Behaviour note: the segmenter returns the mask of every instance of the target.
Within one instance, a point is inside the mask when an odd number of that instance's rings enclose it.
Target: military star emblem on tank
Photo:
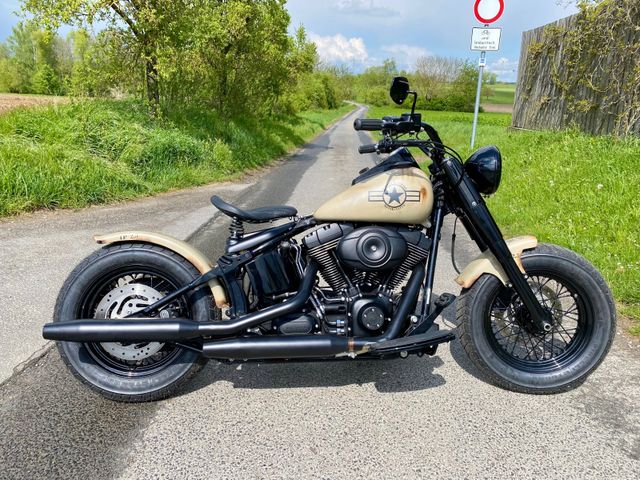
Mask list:
[[[408,202],[420,202],[421,194],[419,190],[408,190],[402,185],[393,184],[387,186],[385,190],[381,191],[370,191],[368,200],[371,202],[383,202],[388,207],[392,209],[397,209],[403,207]]]
[[[392,189],[387,189],[384,194],[385,203],[391,207],[395,202],[400,206],[405,203],[406,193],[403,188],[394,185]],[[397,189],[400,188],[400,190]]]

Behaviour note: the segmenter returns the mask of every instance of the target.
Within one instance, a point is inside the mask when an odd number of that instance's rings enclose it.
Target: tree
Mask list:
[[[424,56],[417,59],[415,69],[414,82],[417,89],[429,98],[440,97],[445,95],[449,85],[456,79],[459,74],[464,62],[460,59],[437,56]]]
[[[34,41],[34,34],[36,30],[33,24],[21,22],[14,27],[12,31],[12,35],[7,39],[8,65],[8,70],[6,71],[8,86],[10,91],[18,93],[31,93],[31,81],[36,70],[36,45]]]
[[[36,20],[50,29],[56,29],[62,24],[90,26],[99,21],[105,22],[113,29],[120,30],[128,35],[132,46],[143,60],[145,67],[145,79],[147,98],[152,116],[157,113],[160,102],[160,73],[158,69],[158,56],[160,45],[172,33],[172,25],[180,16],[188,14],[196,2],[163,0],[25,0],[24,9],[33,15]]]
[[[62,93],[62,81],[58,74],[58,61],[55,50],[55,38],[52,33],[43,31],[34,31],[32,35],[35,57],[35,68],[32,76],[30,80],[31,91],[38,94],[57,95]]]
[[[172,99],[189,97],[190,103],[201,102],[226,114],[247,113],[267,113],[273,109],[284,90],[302,73],[312,68],[315,61],[315,47],[310,48],[303,33],[292,40],[287,31],[290,19],[283,0],[228,0],[221,2],[204,1],[196,4],[189,19],[177,28],[173,47],[165,52],[160,62],[164,69],[173,69],[170,87]],[[181,64],[188,64],[188,68],[182,68]]]

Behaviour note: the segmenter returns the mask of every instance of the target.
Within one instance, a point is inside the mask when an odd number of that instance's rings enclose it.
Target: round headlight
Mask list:
[[[465,162],[464,167],[465,171],[473,181],[481,194],[490,195],[496,192],[500,184],[502,168],[502,159],[501,154],[498,148],[494,146],[489,146],[478,150]]]

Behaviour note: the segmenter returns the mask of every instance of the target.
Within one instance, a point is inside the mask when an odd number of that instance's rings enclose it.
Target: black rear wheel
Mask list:
[[[188,261],[173,252],[160,247],[147,244],[120,244],[107,246],[89,257],[74,270],[65,283],[59,295],[54,315],[54,322],[77,318],[118,319],[132,315],[193,280],[200,274]],[[81,381],[110,399],[129,402],[150,401],[168,397],[199,371],[206,361],[198,353],[170,343],[152,342],[123,343],[119,342],[85,343],[61,342],[57,345],[61,356],[68,367]],[[201,288],[175,300],[155,314],[158,318],[190,318],[200,322],[209,321],[216,317],[216,310],[212,308],[212,298],[206,288]]]
[[[611,293],[601,275],[585,259],[570,251],[556,246],[543,244],[533,250],[525,252],[522,259],[529,283],[541,303],[550,313],[553,320],[551,332],[540,332],[533,326],[528,312],[513,289],[507,287],[493,275],[483,275],[471,289],[464,291],[458,301],[458,313],[461,343],[474,363],[493,383],[510,390],[531,393],[554,393],[568,390],[582,383],[604,358],[615,336],[615,310]]]

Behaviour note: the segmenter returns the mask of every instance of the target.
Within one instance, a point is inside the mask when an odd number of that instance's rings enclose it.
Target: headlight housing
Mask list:
[[[496,192],[500,184],[502,169],[502,159],[501,154],[498,148],[494,146],[488,146],[480,149],[470,156],[463,166],[465,170],[476,186],[481,194],[490,195]]]

